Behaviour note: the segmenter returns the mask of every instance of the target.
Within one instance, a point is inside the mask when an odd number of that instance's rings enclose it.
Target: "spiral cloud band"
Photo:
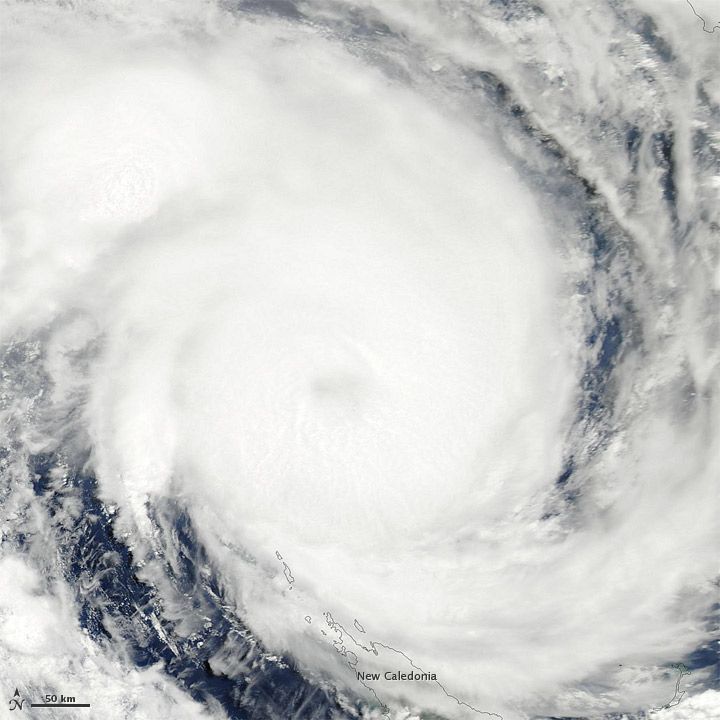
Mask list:
[[[104,667],[90,641],[68,638],[58,650],[50,629],[22,650],[23,596],[38,596],[39,571],[59,583],[36,610],[72,625],[72,594],[42,545],[17,537],[61,537],[86,511],[69,478],[92,476],[99,509],[131,555],[132,576],[157,592],[153,626],[179,659],[178,639],[195,637],[189,597],[172,585],[182,566],[179,517],[193,529],[215,592],[268,652],[265,662],[292,663],[303,678],[369,717],[500,717],[593,716],[650,709],[669,719],[676,676],[671,663],[708,655],[718,539],[717,281],[720,97],[717,57],[676,30],[693,27],[693,13],[667,4],[593,8],[585,21],[556,2],[513,20],[508,4],[404,2],[227,4],[191,2],[6,5],[4,15],[2,319],[7,379],[3,536],[32,558],[38,571],[8,554],[0,567],[23,582],[0,596],[5,655],[84,657],[95,688],[147,684],[135,716],[159,717],[175,702],[186,717],[227,717],[227,706],[165,688],[161,662],[148,674],[130,668],[118,625]],[[697,663],[691,674],[698,718],[718,707],[709,663]],[[246,673],[247,661],[227,642],[205,660],[215,677]],[[31,512],[50,487],[60,499],[49,520]],[[638,27],[644,16],[655,29],[612,45],[620,27]],[[53,470],[27,473],[37,457],[53,458]],[[583,59],[582,43],[607,57]]]

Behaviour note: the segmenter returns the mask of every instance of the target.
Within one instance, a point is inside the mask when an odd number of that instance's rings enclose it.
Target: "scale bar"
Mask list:
[[[90,707],[89,703],[85,704],[79,703],[31,703],[30,707]]]

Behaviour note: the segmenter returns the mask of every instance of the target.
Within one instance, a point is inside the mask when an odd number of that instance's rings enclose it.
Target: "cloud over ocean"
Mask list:
[[[712,33],[713,3],[639,0],[620,2],[240,0],[10,2],[2,10],[0,133],[0,674],[6,702],[34,718],[234,718],[251,720],[627,718],[631,720],[708,720],[720,714],[718,646],[720,268],[720,30]],[[32,708],[50,695],[91,708]]]

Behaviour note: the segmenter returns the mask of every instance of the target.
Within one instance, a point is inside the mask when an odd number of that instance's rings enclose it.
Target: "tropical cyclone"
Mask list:
[[[718,470],[716,325],[712,316],[717,176],[713,165],[718,96],[716,57],[697,48],[715,38],[635,16],[630,3],[586,4],[460,3],[376,1],[349,12],[341,3],[304,1],[309,22],[230,13],[225,2],[11,3],[3,41],[3,141],[2,337],[36,344],[44,376],[43,413],[26,412],[30,369],[10,394],[18,455],[61,451],[97,481],[99,501],[115,507],[106,532],[132,546],[133,568],[161,595],[171,595],[178,518],[156,511],[170,502],[192,527],[222,601],[276,657],[287,656],[310,679],[362,693],[338,628],[310,622],[328,607],[363,646],[362,671],[380,675],[382,701],[401,708],[409,693],[394,646],[441,679],[446,696],[412,674],[413,703],[458,718],[485,707],[507,716],[574,715],[654,706],[667,662],[686,657],[708,640],[707,615],[715,598],[717,519],[713,502]],[[697,22],[682,3],[673,3],[691,28]],[[192,623],[172,622],[175,633],[190,632]],[[384,650],[363,639],[369,633],[388,644]],[[177,608],[157,602],[173,622]],[[14,487],[34,487],[24,474]]]

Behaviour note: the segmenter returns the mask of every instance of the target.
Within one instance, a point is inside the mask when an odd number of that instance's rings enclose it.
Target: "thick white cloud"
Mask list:
[[[616,372],[618,408],[606,446],[577,472],[584,489],[573,522],[540,522],[562,465],[582,364],[590,359],[572,282],[588,267],[573,252],[572,221],[558,222],[551,198],[540,199],[513,168],[493,133],[466,112],[470,102],[419,72],[410,86],[394,81],[319,31],[281,21],[240,21],[204,3],[101,4],[95,13],[42,6],[9,6],[1,169],[5,179],[2,275],[5,338],[51,327],[47,367],[60,400],[83,383],[89,397],[84,417],[103,498],[121,505],[120,523],[140,549],[152,545],[145,503],[170,494],[184,502],[249,625],[271,649],[293,654],[308,674],[326,672],[366,695],[331,642],[341,636],[366,670],[409,669],[392,645],[444,684],[420,687],[411,701],[460,717],[474,715],[468,705],[514,718],[535,712],[584,714],[651,706],[671,683],[659,667],[703,642],[717,537],[715,481],[718,472],[717,407],[699,400],[718,384],[707,310],[708,232],[684,187],[712,193],[707,177],[696,177],[689,146],[691,124],[673,98],[674,79],[663,76],[649,89],[629,68],[650,51],[634,39],[615,55],[607,49],[618,19],[599,9],[584,24],[555,7],[528,23],[501,25],[488,13],[449,15],[433,4],[378,2],[380,16],[423,47],[433,67],[486,67],[513,78],[519,96],[567,148],[633,239],[642,282],[632,291],[646,357],[627,356]],[[690,224],[695,261],[673,255],[649,145],[644,148],[635,207],[620,189],[630,169],[623,152],[599,133],[600,113],[644,123],[656,112],[677,120],[680,174],[679,215]],[[95,337],[100,347],[80,380],[63,360]],[[700,409],[677,422],[678,386],[690,376]],[[383,702],[407,702],[407,684],[376,685]],[[688,70],[704,81],[709,63],[699,52]],[[589,61],[571,29],[598,55]],[[292,593],[276,550],[292,569]],[[616,82],[630,83],[633,93],[616,92]],[[356,617],[368,636],[352,630]]]
[[[651,713],[650,717],[654,720],[713,720],[717,715],[717,710],[720,705],[720,693],[714,690],[709,690],[687,699],[682,705],[680,704]]]

